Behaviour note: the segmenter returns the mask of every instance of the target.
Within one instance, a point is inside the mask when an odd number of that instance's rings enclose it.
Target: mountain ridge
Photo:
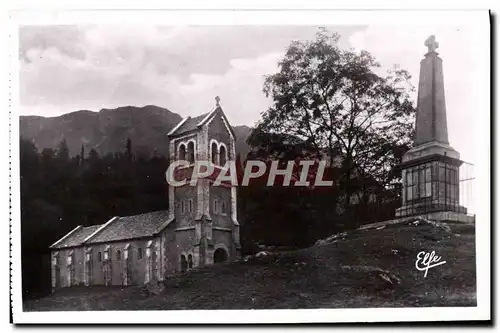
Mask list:
[[[40,151],[46,148],[55,148],[65,138],[71,156],[75,156],[80,153],[82,144],[87,155],[91,148],[96,150],[101,156],[125,150],[127,138],[131,138],[133,154],[148,156],[156,154],[168,156],[169,142],[166,134],[184,118],[168,109],[153,105],[146,105],[141,107],[128,105],[112,109],[104,108],[98,111],[84,110],[79,110],[52,117],[33,115],[20,116],[20,137],[32,141]],[[250,127],[244,125],[240,126],[232,126],[236,134],[236,151],[244,157],[250,149],[246,141],[251,131]]]

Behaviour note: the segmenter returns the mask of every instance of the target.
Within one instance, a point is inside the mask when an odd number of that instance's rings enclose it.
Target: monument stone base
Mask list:
[[[395,213],[396,217],[403,217],[415,215],[421,215],[429,213],[438,212],[453,212],[465,214],[467,215],[467,208],[462,206],[458,204],[452,204],[437,200],[434,200],[429,202],[415,203],[403,206],[397,209]]]
[[[443,211],[439,212],[436,212],[421,214],[413,216],[399,217],[395,219],[376,222],[367,224],[359,227],[360,230],[373,229],[388,226],[386,225],[403,224],[408,223],[420,219],[425,219],[437,222],[452,223],[460,223],[472,225],[475,225],[475,215],[471,215],[462,213],[447,211]]]
[[[438,211],[434,212],[418,213],[411,216],[407,215],[408,208],[402,207],[396,210],[396,218],[414,218],[418,217],[441,222],[458,222],[471,224],[475,224],[475,215],[467,214],[465,207],[460,207],[462,211]],[[402,212],[406,213],[404,216]]]

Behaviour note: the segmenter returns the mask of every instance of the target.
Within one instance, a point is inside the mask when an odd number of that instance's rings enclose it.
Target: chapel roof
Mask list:
[[[178,135],[189,132],[196,129],[198,125],[204,118],[210,114],[210,112],[194,117],[187,117],[187,119],[182,123],[180,127],[175,130],[172,134]]]
[[[85,227],[79,226],[53,244],[50,248],[57,249],[75,247],[88,244],[125,240],[154,236],[168,220],[168,210],[157,211],[134,215],[133,216],[115,217],[105,224],[96,225]]]
[[[145,213],[131,216],[119,217],[112,221],[92,238],[85,242],[85,244],[89,244],[106,242],[139,238],[153,236],[168,219],[168,210],[158,211]]]
[[[62,248],[73,247],[78,246],[82,244],[86,238],[96,231],[96,230],[103,225],[95,225],[91,226],[85,227],[80,227],[76,229],[65,237],[61,238],[60,242],[56,242],[52,247],[55,248]]]

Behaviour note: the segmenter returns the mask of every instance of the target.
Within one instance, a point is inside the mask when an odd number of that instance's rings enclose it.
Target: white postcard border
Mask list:
[[[470,110],[476,114],[475,123],[476,131],[479,135],[476,139],[478,158],[476,163],[477,193],[481,193],[481,199],[477,206],[476,223],[477,307],[428,308],[324,309],[300,310],[231,310],[143,311],[35,312],[23,312],[21,294],[20,210],[19,147],[19,123],[18,119],[19,91],[19,73],[17,25],[25,24],[123,23],[122,11],[91,11],[13,12],[10,19],[9,42],[11,84],[10,91],[12,100],[11,117],[11,129],[12,169],[11,173],[12,191],[11,227],[12,233],[12,294],[14,323],[210,323],[266,323],[363,322],[481,320],[490,319],[490,163],[490,132],[489,32],[487,11],[466,12],[460,11],[447,13],[422,11],[343,11],[339,12],[323,11],[243,11],[239,12],[217,11],[126,11],[127,23],[153,22],[175,24],[225,25],[230,24],[288,24],[292,25],[353,24],[422,24],[426,22],[439,21],[443,24],[485,24],[485,44],[484,60],[486,68],[484,99],[477,102],[477,110]]]

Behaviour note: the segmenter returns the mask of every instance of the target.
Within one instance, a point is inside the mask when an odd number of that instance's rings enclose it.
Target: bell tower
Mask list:
[[[185,164],[176,168],[176,178],[186,180],[185,184],[181,186],[169,186],[169,219],[175,222],[175,239],[177,270],[184,271],[196,267],[201,267],[218,262],[234,260],[240,255],[239,225],[236,213],[236,185],[229,185],[225,183],[214,185],[215,178],[228,163],[235,162],[235,135],[220,105],[220,97],[215,97],[216,103],[212,111],[196,117],[186,117],[168,134],[170,141],[170,161],[183,161]],[[209,164],[214,170],[213,175],[193,177],[195,170],[199,171],[197,163]]]
[[[442,218],[462,221],[470,220],[466,208],[460,205],[459,176],[459,168],[462,163],[459,152],[450,146],[448,139],[443,72],[442,60],[436,51],[439,45],[434,36],[430,36],[425,42],[428,50],[420,64],[416,121],[416,130],[413,147],[403,157],[403,161],[401,165],[403,190],[402,195],[402,207],[396,210],[396,217],[402,217],[416,215],[425,215],[431,218],[442,220]]]

